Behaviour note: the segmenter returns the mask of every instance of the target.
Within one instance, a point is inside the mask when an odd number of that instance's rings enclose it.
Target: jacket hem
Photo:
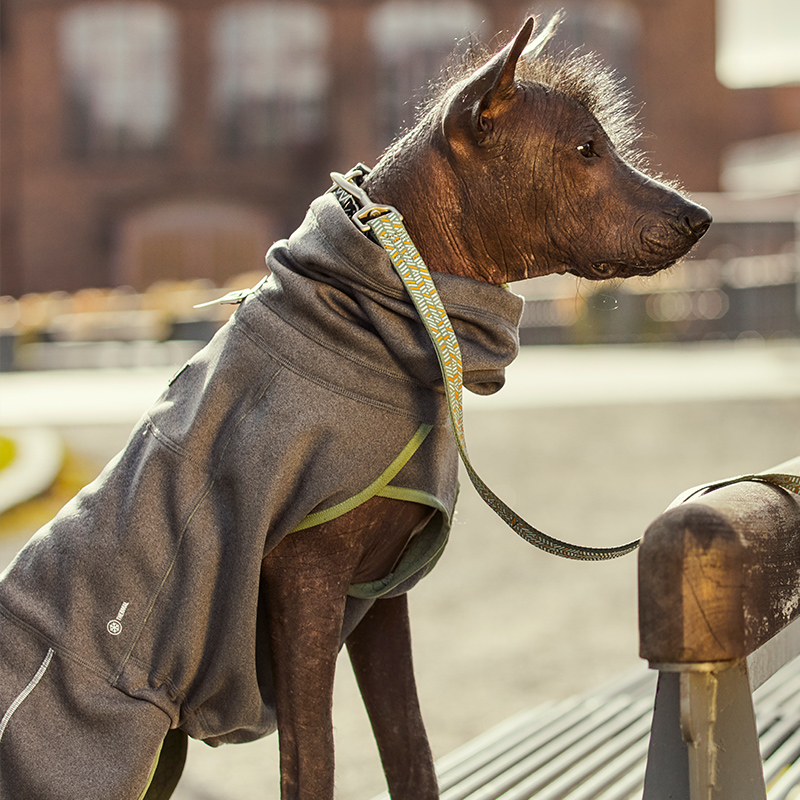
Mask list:
[[[402,469],[414,455],[432,429],[431,425],[421,424],[409,442],[381,475],[363,490],[357,494],[327,509],[311,513],[297,526],[292,530],[295,532],[331,521],[353,510],[381,492],[386,486]]]

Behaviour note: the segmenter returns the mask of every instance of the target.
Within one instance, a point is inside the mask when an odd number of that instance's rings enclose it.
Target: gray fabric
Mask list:
[[[109,688],[108,680],[86,665],[75,655],[59,647],[38,683],[11,717],[0,741],[0,799],[12,800],[137,800],[145,787],[155,755],[169,728],[170,720],[158,707]],[[29,683],[47,655],[48,645],[42,638],[0,615],[0,694],[5,714],[9,704]]]
[[[30,541],[0,578],[0,715],[4,714],[41,662],[41,652],[55,649],[47,677],[15,711],[0,742],[0,798],[138,798],[128,778],[76,788],[62,780],[54,794],[38,787],[52,717],[74,735],[69,759],[59,752],[49,768],[70,774],[89,769],[101,750],[89,721],[103,708],[106,743],[119,740],[120,775],[146,774],[168,726],[213,744],[248,741],[273,731],[276,721],[265,639],[257,626],[260,560],[311,512],[326,509],[361,492],[384,471],[424,422],[434,429],[391,485],[426,492],[447,512],[435,514],[428,563],[400,587],[386,581],[383,591],[406,591],[433,564],[444,544],[457,491],[457,462],[438,367],[431,345],[384,251],[356,230],[331,194],[315,200],[301,229],[267,253],[272,277],[241,305],[212,342],[183,368],[134,431],[126,447],[103,472]],[[458,277],[436,274],[435,279],[462,345],[467,386],[485,394],[501,388],[504,366],[516,355],[521,299],[507,291]],[[87,683],[70,705],[64,699],[65,683],[50,682],[50,673]],[[372,601],[351,599],[346,627],[352,627]]]

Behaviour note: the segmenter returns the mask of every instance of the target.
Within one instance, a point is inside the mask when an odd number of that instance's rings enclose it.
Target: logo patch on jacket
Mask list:
[[[122,620],[130,603],[126,601],[122,603],[116,617],[108,622],[106,626],[108,633],[114,636],[119,635],[122,631]]]

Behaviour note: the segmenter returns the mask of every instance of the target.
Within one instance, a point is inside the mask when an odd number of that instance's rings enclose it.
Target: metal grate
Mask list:
[[[437,761],[442,800],[641,800],[657,676],[653,671],[637,671],[592,693],[519,713]],[[756,716],[769,800],[800,800],[800,657],[787,665],[755,693]],[[386,792],[374,800],[389,800]]]

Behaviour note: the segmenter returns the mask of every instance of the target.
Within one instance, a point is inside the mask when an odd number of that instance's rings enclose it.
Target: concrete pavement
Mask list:
[[[532,523],[555,536],[590,545],[613,545],[635,538],[682,489],[707,480],[767,468],[800,453],[800,343],[744,343],[653,347],[527,348],[509,371],[507,387],[493,398],[466,398],[466,434],[474,466],[492,488]],[[531,548],[493,516],[464,479],[451,544],[433,574],[411,594],[418,682],[427,724],[436,755],[441,755],[518,710],[584,691],[640,663],[637,654],[635,558],[588,564],[559,560]],[[120,448],[137,416],[159,393],[167,376],[162,374],[12,375],[0,377],[0,425],[54,424],[65,436],[68,448],[100,463]],[[261,742],[215,750],[193,742],[185,775],[176,800],[253,800],[278,797],[277,739],[272,737]],[[337,741],[337,796],[342,800],[367,800],[384,786],[370,731],[345,657],[340,662],[334,713]],[[23,535],[13,542],[0,540],[4,560]]]
[[[507,385],[496,395],[486,398],[465,393],[465,407],[486,410],[522,407],[599,405],[642,402],[793,397],[800,395],[800,344],[796,339],[767,343],[759,341],[725,342],[653,346],[638,345],[525,347],[507,371]],[[163,390],[174,368],[142,368],[0,373],[0,427],[38,425],[125,424],[135,420]]]

